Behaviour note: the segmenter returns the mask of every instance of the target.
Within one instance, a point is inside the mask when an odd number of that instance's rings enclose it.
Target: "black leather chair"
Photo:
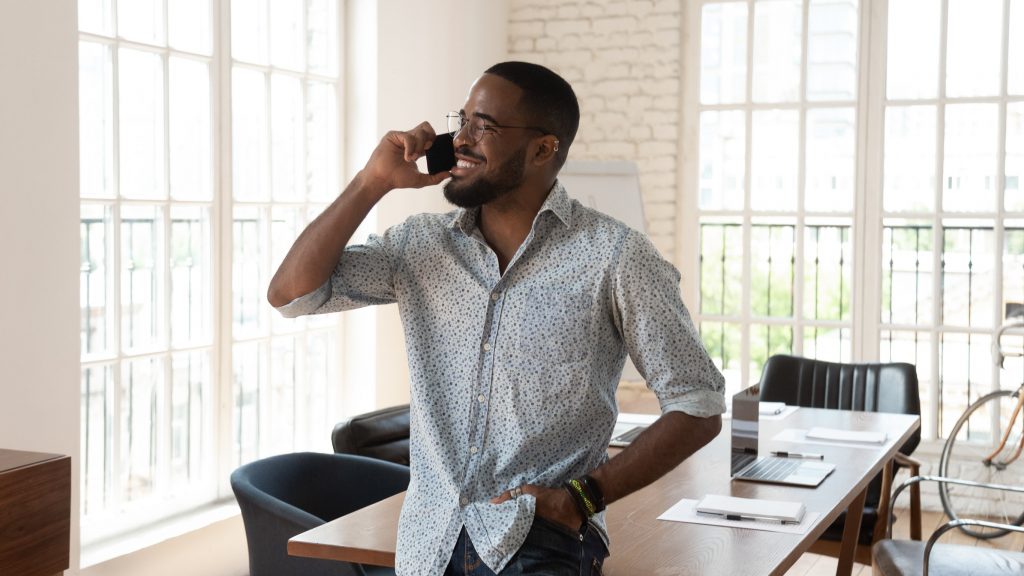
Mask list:
[[[916,367],[906,363],[837,363],[786,355],[777,355],[769,358],[764,366],[760,384],[760,399],[805,407],[921,415]],[[916,432],[902,447],[887,479],[882,473],[869,484],[855,559],[864,564],[871,564],[871,546],[884,535],[891,481],[899,465],[910,467],[911,475],[919,474],[920,463],[909,457],[920,442],[920,433]],[[845,519],[845,511],[825,532],[810,551],[838,557]],[[911,534],[917,541],[921,539],[920,493],[917,488],[912,491],[911,512]]]
[[[337,424],[332,433],[332,445],[336,453],[360,455],[409,466],[410,411],[408,403],[359,415]]]
[[[294,453],[269,457],[239,467],[231,475],[231,485],[240,507],[248,545],[250,576],[372,576],[394,575],[394,569],[363,566],[335,561],[288,556],[287,541],[293,536],[405,490],[409,480],[408,468],[391,463],[358,456],[320,453]]]
[[[1013,532],[1024,532],[1024,527],[979,520],[961,518],[947,522],[936,530],[927,542],[884,539],[876,543],[873,548],[873,576],[960,576],[966,574],[974,576],[1007,576],[1024,574],[1024,552],[998,549],[985,546],[938,544],[938,540],[943,534],[960,526],[973,526],[977,531],[981,526]],[[933,476],[914,476],[903,483],[893,492],[892,501],[896,501],[903,490],[909,486],[914,487],[923,482],[951,483],[966,485],[979,489],[1006,492],[1024,493],[1024,487],[1014,486],[1004,486]],[[887,530],[887,536],[891,536],[891,521]]]

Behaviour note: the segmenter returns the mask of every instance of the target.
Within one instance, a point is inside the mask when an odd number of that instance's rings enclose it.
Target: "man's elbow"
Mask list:
[[[699,419],[701,423],[697,432],[702,446],[711,442],[721,432],[722,426],[722,420],[721,415],[715,415]]]
[[[279,308],[291,302],[295,298],[288,298],[288,296],[283,289],[272,282],[269,287],[267,293],[267,299],[271,306],[275,308]]]

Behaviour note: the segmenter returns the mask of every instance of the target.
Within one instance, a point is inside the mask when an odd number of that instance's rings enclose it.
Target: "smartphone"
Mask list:
[[[426,150],[427,168],[429,174],[434,174],[450,170],[456,163],[456,159],[454,154],[453,133],[443,133],[436,136],[430,148]]]

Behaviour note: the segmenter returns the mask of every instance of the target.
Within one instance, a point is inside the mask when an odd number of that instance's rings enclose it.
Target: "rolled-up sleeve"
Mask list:
[[[616,320],[631,359],[658,399],[663,413],[678,410],[699,418],[725,413],[724,377],[709,357],[679,293],[680,276],[677,270],[660,256],[648,239],[639,233],[631,231],[627,236],[619,255],[614,278],[614,292]]]
[[[387,231],[383,236],[371,235],[365,244],[349,246],[343,252],[328,281],[312,292],[300,297],[276,309],[284,316],[290,318],[311,314],[320,314],[348,310],[372,305],[393,303],[396,299],[393,260],[389,244],[401,231],[401,224]]]

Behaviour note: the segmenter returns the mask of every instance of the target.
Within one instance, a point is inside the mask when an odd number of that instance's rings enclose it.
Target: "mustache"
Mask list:
[[[484,157],[478,154],[471,152],[467,146],[464,145],[459,147],[454,151],[458,154],[481,162],[486,161]]]

